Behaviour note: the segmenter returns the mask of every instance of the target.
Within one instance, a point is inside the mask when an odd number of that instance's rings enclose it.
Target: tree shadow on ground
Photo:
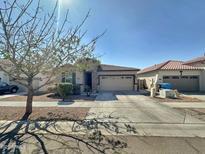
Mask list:
[[[6,122],[0,125],[0,153],[4,154],[11,153],[19,154],[22,153],[42,153],[46,154],[51,153],[75,153],[79,154],[84,153],[125,153],[121,151],[127,148],[127,144],[125,138],[124,140],[123,134],[129,133],[130,134],[136,134],[136,129],[130,125],[122,124],[118,123],[117,118],[110,116],[98,117],[89,119],[70,121],[31,121],[28,120],[29,115],[25,115],[18,121],[10,122]]]

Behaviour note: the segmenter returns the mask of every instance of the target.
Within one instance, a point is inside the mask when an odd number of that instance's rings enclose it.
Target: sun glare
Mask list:
[[[58,31],[59,27],[59,25],[61,17],[61,12],[64,7],[66,7],[70,6],[73,0],[57,0],[58,4],[57,17],[57,29],[56,33]]]
[[[59,4],[62,6],[67,6],[71,5],[72,1],[73,0],[58,0]]]

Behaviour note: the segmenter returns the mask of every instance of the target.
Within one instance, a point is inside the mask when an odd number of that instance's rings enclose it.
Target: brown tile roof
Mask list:
[[[145,68],[146,69],[143,69],[137,73],[140,74],[150,72],[158,70],[167,63],[170,61],[168,61],[163,63],[153,65],[153,66]]]
[[[150,72],[160,70],[200,70],[200,68],[187,65],[183,64],[185,63],[181,61],[176,61],[171,60],[167,61],[163,63],[157,64],[150,67],[144,69],[138,72],[138,74],[141,74]]]
[[[141,69],[130,67],[118,66],[114,65],[100,64],[99,67],[99,71],[138,71]]]
[[[205,61],[205,56],[201,56],[203,57],[199,57],[188,61],[184,62],[184,64],[192,64],[193,63]]]

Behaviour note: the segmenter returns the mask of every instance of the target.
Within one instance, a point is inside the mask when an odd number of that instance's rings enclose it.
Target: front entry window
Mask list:
[[[61,82],[64,83],[72,83],[73,81],[73,74],[71,73],[64,73],[66,72],[62,73],[62,77]]]

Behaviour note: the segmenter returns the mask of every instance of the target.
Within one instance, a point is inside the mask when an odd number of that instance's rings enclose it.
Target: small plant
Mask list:
[[[91,94],[91,87],[89,86],[85,86],[85,90],[84,90],[86,93],[89,98]]]
[[[65,99],[69,97],[69,96],[73,94],[73,85],[69,83],[62,83],[58,85],[57,88],[58,93],[62,98],[64,102],[65,100]]]
[[[73,85],[73,94],[76,95],[80,95],[81,92],[81,88],[79,84],[75,84],[77,85]]]

